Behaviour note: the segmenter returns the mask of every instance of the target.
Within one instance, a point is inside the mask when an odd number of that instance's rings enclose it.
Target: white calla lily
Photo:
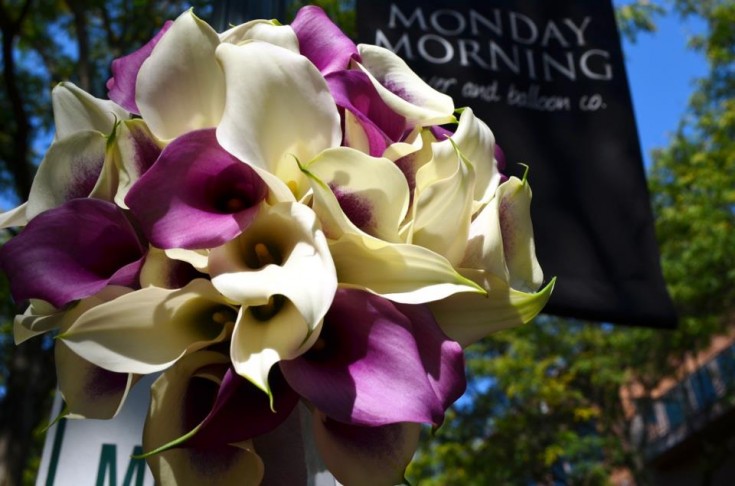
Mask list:
[[[481,269],[500,278],[514,289],[526,292],[535,292],[543,283],[543,273],[536,256],[532,225],[530,216],[531,190],[526,180],[511,177],[508,181],[499,186],[493,199],[476,217],[472,223],[464,259],[460,266],[464,268],[474,268]]]
[[[482,271],[467,271],[462,272],[469,276],[474,276],[476,280],[488,289],[487,297],[468,294],[457,294],[443,300],[429,303],[429,307],[444,333],[450,338],[458,342],[464,348],[492,333],[526,324],[539,314],[551,296],[555,281],[553,280],[538,292],[523,292],[511,288],[501,279],[486,274]]]
[[[489,127],[473,113],[472,109],[464,108],[461,113],[455,133],[447,140],[435,142],[432,147],[435,160],[454,160],[457,149],[467,161],[472,164],[477,178],[473,196],[478,206],[487,203],[493,196],[500,182],[501,177],[494,154],[495,146],[495,137]]]
[[[114,137],[113,142],[108,150],[108,157],[112,157],[118,176],[118,181],[114,198],[115,203],[123,209],[128,209],[125,203],[125,197],[132,186],[140,177],[155,161],[165,145],[153,135],[144,121],[140,118],[120,123]]]
[[[27,209],[28,203],[25,202],[16,207],[0,214],[0,229],[12,227],[20,227],[24,226],[28,223],[29,219],[27,215]]]
[[[184,288],[175,290],[150,287],[135,291],[93,308],[81,315],[68,330],[59,335],[71,349],[85,359],[109,371],[128,373],[147,374],[163,370],[186,354],[223,340],[229,336],[234,325],[236,310],[227,300],[214,289],[209,281],[202,279],[195,279]]]
[[[67,329],[86,311],[100,304],[110,301],[132,291],[128,287],[110,285],[94,295],[76,302],[67,308],[58,309],[49,303],[39,299],[31,299],[30,304],[22,315],[16,315],[14,321],[14,338],[15,344],[19,344],[32,337],[57,329],[63,332]]]
[[[224,295],[233,301],[246,306],[265,306],[275,296],[280,295],[292,302],[304,319],[309,329],[314,329],[324,316],[330,306],[337,287],[336,273],[325,237],[314,212],[308,207],[299,203],[280,203],[274,206],[264,207],[256,218],[241,235],[224,245],[211,250],[209,257],[209,270],[212,277],[212,284]]]
[[[216,50],[217,58],[224,69],[227,86],[227,103],[221,122],[217,128],[217,139],[223,148],[254,168],[267,184],[278,200],[284,201],[298,199],[304,196],[309,187],[308,181],[299,169],[297,160],[308,161],[324,149],[340,145],[342,137],[338,110],[322,75],[308,59],[287,49],[263,42],[254,41],[241,45],[223,44]]]
[[[473,197],[476,179],[475,171],[455,146],[454,160],[433,160],[421,167],[417,174],[417,185],[414,206],[414,216],[411,231],[411,243],[428,248],[446,257],[455,267],[463,258],[469,232],[473,206]],[[433,170],[440,163],[444,165],[454,165],[453,173],[444,179],[437,180],[427,186],[419,185],[419,181],[427,180],[422,175],[427,171],[440,173],[445,169]]]
[[[276,297],[264,306],[242,306],[232,337],[230,355],[235,371],[268,394],[272,404],[273,398],[268,378],[271,368],[281,360],[294,359],[310,349],[319,337],[322,320],[314,327],[310,327],[296,306],[290,301],[280,296]]]
[[[338,199],[341,206],[353,223],[368,234],[387,241],[399,242],[399,227],[406,215],[409,203],[409,189],[405,177],[399,168],[389,159],[372,157],[359,151],[344,147],[324,151],[306,165],[308,171],[329,186]]]
[[[70,82],[62,82],[52,89],[52,102],[56,132],[55,136],[57,140],[63,139],[80,131],[87,130],[94,130],[107,135],[112,132],[116,123],[120,121],[129,119],[132,115],[112,101],[96,98]]]
[[[423,126],[440,125],[454,121],[454,103],[451,97],[438,91],[431,87],[409,68],[407,64],[401,58],[391,51],[382,47],[360,43],[357,47],[361,58],[361,62],[353,61],[357,67],[367,74],[383,100],[392,109],[397,113],[403,116],[412,124]]]
[[[555,283],[554,279],[539,291],[544,277],[536,257],[530,215],[531,190],[526,181],[513,177],[499,186],[494,197],[476,217],[472,223],[464,258],[460,265],[462,274],[488,290],[487,298],[477,299],[472,296],[456,295],[429,305],[440,326],[448,336],[466,346],[493,332],[527,323],[541,311],[551,295]]]
[[[340,284],[349,287],[365,289],[397,302],[410,303],[421,303],[444,298],[456,292],[475,292],[484,293],[483,289],[470,280],[461,276],[443,256],[420,246],[402,243],[391,243],[372,236],[357,228],[347,217],[330,187],[315,175],[304,169],[309,176],[313,192],[313,206],[330,240],[329,246],[337,271]]]
[[[262,41],[285,48],[295,53],[299,54],[299,43],[295,32],[290,26],[277,24],[277,21],[270,20],[256,19],[233,27],[219,35],[220,41],[224,43],[239,45],[253,40]]]
[[[40,165],[31,187],[26,213],[29,220],[42,212],[56,207],[71,199],[88,196],[98,190],[105,195],[104,185],[100,184],[101,176],[104,171],[107,138],[100,132],[92,130],[84,130],[54,142],[49,149]]]
[[[110,419],[117,415],[133,385],[141,378],[137,375],[122,373],[114,373],[103,369],[85,360],[69,349],[63,341],[57,340],[55,344],[55,362],[58,385],[68,412],[64,417],[72,418]]]
[[[315,214],[310,208],[298,203],[280,203],[271,207],[264,207],[259,215],[241,235],[223,246],[212,250],[209,259],[209,268],[214,286],[224,295],[243,306],[232,339],[231,357],[237,372],[268,392],[267,374],[273,364],[282,359],[294,358],[306,350],[308,337],[318,337],[318,328],[331,304],[337,288],[337,275],[327,243]]]
[[[190,131],[213,127],[219,123],[225,104],[225,90],[224,75],[214,56],[215,51],[220,42],[216,33],[209,25],[198,18],[190,10],[179,16],[143,63],[138,74],[135,89],[135,99],[141,115],[155,135],[162,140],[170,140]]]

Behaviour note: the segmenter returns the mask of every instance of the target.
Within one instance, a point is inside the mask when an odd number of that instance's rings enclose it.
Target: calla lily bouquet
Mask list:
[[[502,175],[504,162],[490,129],[467,108],[457,109],[451,98],[427,86],[396,54],[374,45],[355,45],[316,6],[301,9],[291,26],[258,19],[218,33],[190,11],[167,23],[145,47],[113,62],[108,100],[98,99],[67,82],[52,90],[56,135],[37,172],[28,201],[0,216],[2,227],[24,226],[0,251],[0,264],[9,277],[14,299],[29,306],[15,321],[16,342],[55,330],[55,358],[66,417],[113,418],[141,376],[158,372],[142,439],[147,461],[159,484],[257,484],[273,476],[274,438],[299,407],[312,415],[309,433],[322,460],[341,484],[398,484],[417,446],[421,423],[440,427],[446,410],[465,390],[463,348],[492,332],[532,320],[548,300],[554,281],[545,286],[535,253],[529,208],[531,197],[528,181]]]

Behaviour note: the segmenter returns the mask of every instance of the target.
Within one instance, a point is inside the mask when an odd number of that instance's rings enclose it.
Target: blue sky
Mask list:
[[[693,89],[693,79],[706,75],[707,65],[703,56],[686,47],[687,40],[692,34],[703,31],[703,23],[690,20],[682,21],[676,14],[662,16],[656,19],[657,33],[639,35],[635,45],[625,40],[623,44],[626,60],[626,65],[643,153],[646,163],[650,163],[650,151],[655,148],[666,146],[670,135],[676,128],[685,111],[689,97]],[[620,0],[615,0],[615,4],[623,4]]]

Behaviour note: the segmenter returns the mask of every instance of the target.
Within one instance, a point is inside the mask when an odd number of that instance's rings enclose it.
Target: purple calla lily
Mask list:
[[[299,401],[299,396],[290,388],[281,375],[280,371],[276,368],[269,378],[272,387],[274,400],[273,409],[270,408],[268,396],[247,380],[238,375],[231,366],[225,373],[213,404],[209,412],[198,427],[194,436],[185,443],[186,446],[197,447],[209,447],[248,440],[269,432],[286,420]],[[198,400],[196,390],[189,394],[194,401]],[[247,416],[247,421],[241,418]]]
[[[280,363],[285,378],[295,390],[331,419],[350,424],[376,426],[402,422],[431,423],[437,425],[442,424],[445,409],[463,393],[466,385],[462,350],[458,344],[450,340],[442,333],[428,309],[423,306],[399,304],[360,290],[342,289],[337,292],[332,306],[325,318],[320,338],[311,350],[298,358]]]
[[[110,202],[88,198],[72,200],[58,207],[44,212],[34,218],[23,231],[0,249],[0,267],[10,278],[12,295],[16,301],[33,298],[42,299],[59,308],[72,301],[91,296],[109,284],[136,287],[139,273],[147,246],[140,239],[121,209]]]
[[[331,93],[339,107],[349,111],[355,116],[364,131],[368,141],[370,155],[378,157],[382,155],[388,145],[401,140],[407,128],[406,119],[392,110],[382,99],[366,74],[360,71],[338,71],[325,76]]]
[[[333,23],[321,8],[314,6],[307,6],[300,9],[291,25],[298,38],[300,53],[306,57],[325,75],[338,71],[347,69],[352,58],[360,58],[355,44],[341,30],[337,25]]]
[[[140,222],[144,232],[154,246],[165,249],[174,248],[197,249],[220,246],[242,232],[256,216],[260,202],[267,196],[267,187],[253,169],[227,152],[218,144],[214,129],[205,129],[188,133],[176,139],[165,148],[156,162],[136,183],[130,190],[125,201]]]
[[[153,49],[174,22],[169,20],[163,26],[159,32],[146,44],[135,52],[114,60],[111,65],[112,77],[107,81],[106,86],[108,90],[108,97],[130,112],[136,114],[141,114],[135,100],[136,86],[136,82],[139,70],[143,63],[150,55]]]

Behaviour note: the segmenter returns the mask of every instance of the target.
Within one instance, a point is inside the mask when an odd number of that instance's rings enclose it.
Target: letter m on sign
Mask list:
[[[117,486],[117,449],[115,444],[103,444],[101,452],[97,475],[96,486]],[[123,481],[122,486],[143,486],[145,474],[145,460],[140,458],[131,457]],[[131,456],[138,456],[143,453],[141,446],[135,446]]]

